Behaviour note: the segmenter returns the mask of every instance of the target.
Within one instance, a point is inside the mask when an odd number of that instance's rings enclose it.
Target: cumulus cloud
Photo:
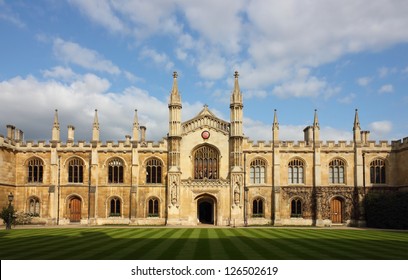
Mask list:
[[[90,73],[83,75],[77,75],[76,79],[68,83],[64,83],[53,80],[40,81],[31,76],[25,78],[17,77],[0,82],[0,103],[4,105],[0,113],[1,125],[13,124],[24,131],[26,139],[50,139],[54,109],[59,109],[62,139],[66,133],[66,125],[71,124],[76,127],[75,136],[76,140],[90,140],[94,110],[98,109],[101,131],[101,137],[105,140],[113,140],[124,139],[124,135],[131,133],[134,110],[138,109],[141,125],[147,125],[147,138],[157,140],[166,135],[168,123],[167,100],[160,100],[152,96],[144,90],[134,87],[129,87],[120,92],[109,92],[110,84],[107,80]]]
[[[83,47],[76,43],[57,38],[53,43],[53,50],[55,55],[58,59],[67,63],[71,63],[82,67],[89,70],[94,70],[108,73],[113,74],[117,74],[121,73],[120,69],[110,61],[105,59],[97,52],[93,50]]]
[[[139,44],[142,38],[160,36],[171,36],[174,43],[167,51],[177,54],[178,59],[194,66],[202,77],[208,79],[223,79],[228,72],[224,70],[239,65],[246,75],[243,85],[250,84],[252,88],[272,85],[277,82],[283,83],[297,74],[291,66],[312,68],[333,61],[347,54],[370,50],[377,51],[399,42],[408,42],[408,30],[404,27],[408,26],[408,1],[398,1],[391,5],[388,0],[378,0],[367,4],[367,0],[350,0],[333,2],[324,0],[308,1],[298,1],[292,0],[284,1],[274,0],[240,1],[232,0],[220,1],[216,0],[204,1],[173,0],[165,1],[88,1],[70,0],[71,4],[79,9],[89,20],[102,26],[110,31],[135,37]],[[299,88],[305,87],[307,96],[315,96],[310,90],[323,87],[324,80],[318,77],[311,77],[307,82],[288,84],[277,90],[279,95],[282,91],[289,92],[294,96],[300,95]],[[207,61],[215,63],[212,68]]]
[[[141,51],[140,57],[143,58],[151,60],[157,65],[163,67],[167,70],[170,71],[170,70],[174,70],[174,64],[170,59],[165,53],[160,53],[153,49],[145,48]]]
[[[381,86],[381,88],[377,91],[380,93],[392,93],[394,90],[393,85],[389,84],[388,84]]]
[[[391,132],[393,127],[392,122],[387,120],[382,120],[384,121],[376,121],[369,124],[369,127],[371,131],[373,138],[378,139],[379,139],[382,137],[384,137]]]
[[[309,76],[309,70],[304,68],[298,70],[297,76],[293,81],[289,81],[281,85],[277,86],[273,89],[273,94],[277,96],[282,98],[297,97],[317,97],[325,91],[329,92],[330,90],[325,80],[321,80],[314,76]]]
[[[364,87],[365,86],[367,86],[372,80],[372,78],[370,77],[361,77],[357,79],[357,84]]]
[[[337,98],[338,102],[345,104],[349,104],[353,102],[357,96],[355,95],[357,94],[351,93],[347,95],[339,98],[338,99]]]

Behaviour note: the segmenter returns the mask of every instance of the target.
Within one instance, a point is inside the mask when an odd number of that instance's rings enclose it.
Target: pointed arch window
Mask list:
[[[123,175],[124,171],[123,164],[122,160],[118,159],[112,159],[108,164],[108,182],[111,183],[123,183],[124,181],[124,177]]]
[[[29,161],[27,165],[28,165],[28,177],[27,179],[28,183],[42,183],[43,181],[43,162],[41,159],[35,158]]]
[[[83,183],[83,162],[82,160],[78,158],[73,158],[75,159],[70,160],[68,164],[68,182],[71,183]]]
[[[121,202],[119,198],[117,197],[115,197],[110,200],[110,212],[109,216],[114,217],[120,216],[121,214]]]
[[[33,216],[39,216],[40,214],[40,202],[38,198],[36,197],[31,197],[28,202],[28,213],[32,215]]]
[[[345,182],[345,162],[339,159],[333,159],[329,164],[329,183],[334,184],[344,184]]]
[[[219,157],[217,150],[207,145],[206,145],[197,149],[194,153],[194,179],[205,179],[203,178],[212,179],[218,179]]]
[[[250,165],[250,183],[253,184],[261,184],[265,183],[266,179],[265,181],[266,171],[265,173],[266,167],[266,163],[264,160],[260,159],[255,159],[257,160],[252,161]]]
[[[291,217],[297,218],[302,217],[302,201],[298,198],[291,200]]]
[[[304,182],[304,163],[302,160],[298,159],[293,159],[295,160],[291,160],[288,165],[288,180],[289,184],[303,184]]]
[[[148,204],[148,217],[159,217],[159,202],[158,198],[154,198],[156,197],[149,199]]]
[[[155,184],[162,183],[162,161],[154,158],[155,159],[149,159],[146,163],[146,183],[149,184]]]
[[[253,205],[252,209],[253,217],[264,217],[264,202],[262,198],[257,198],[253,200]]]
[[[374,159],[370,164],[370,183],[375,184],[385,184],[386,180],[385,163],[385,161],[381,159]]]

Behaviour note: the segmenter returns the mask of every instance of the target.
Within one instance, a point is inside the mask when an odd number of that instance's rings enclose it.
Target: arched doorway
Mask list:
[[[201,197],[197,200],[197,218],[199,223],[202,224],[215,224],[216,205],[215,200],[213,197],[206,195]]]
[[[75,196],[71,198],[69,202],[69,216],[70,222],[80,222],[81,218],[81,200],[79,197]]]
[[[342,223],[343,202],[340,198],[333,198],[330,203],[331,215],[331,219],[332,223]]]

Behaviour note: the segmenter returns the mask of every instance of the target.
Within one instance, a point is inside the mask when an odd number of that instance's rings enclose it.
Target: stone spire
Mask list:
[[[52,141],[60,141],[60,127],[58,117],[58,111],[56,108],[54,115],[54,121],[52,131]]]
[[[139,128],[140,130],[138,118],[138,113],[137,109],[135,109],[133,125],[132,132],[133,141],[139,141]]]
[[[317,109],[315,109],[314,117],[313,128],[313,140],[316,142],[320,140],[320,128],[319,124],[318,117]]]
[[[361,131],[359,119],[358,113],[358,109],[355,109],[355,113],[353,129],[353,138],[354,142],[361,142]]]
[[[239,84],[238,79],[239,75],[238,71],[235,71],[234,76],[234,86],[233,91],[231,97],[231,105],[234,104],[242,104],[242,93],[241,93]]]
[[[274,117],[272,129],[273,137],[273,141],[276,142],[279,140],[279,125],[277,115],[277,111],[275,108],[274,113]]]
[[[170,105],[180,105],[181,107],[181,98],[179,93],[177,79],[178,75],[176,71],[174,71],[173,74],[173,86],[171,91],[170,100]]]
[[[99,122],[98,118],[97,109],[95,109],[95,112],[93,124],[92,137],[92,141],[99,141]]]

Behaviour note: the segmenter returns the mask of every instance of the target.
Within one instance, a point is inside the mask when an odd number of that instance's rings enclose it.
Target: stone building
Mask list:
[[[304,129],[304,141],[283,141],[279,139],[279,126],[276,110],[272,124],[272,139],[267,142],[263,141],[253,142],[243,135],[243,100],[236,71],[234,86],[231,96],[229,121],[220,119],[206,106],[191,120],[181,120],[182,104],[175,73],[169,101],[169,121],[168,136],[158,143],[146,140],[146,127],[139,126],[137,110],[134,117],[132,134],[117,142],[100,142],[98,115],[95,110],[91,142],[74,141],[75,127],[68,126],[67,142],[61,141],[58,114],[55,110],[51,141],[24,141],[23,133],[11,125],[7,125],[7,136],[0,136],[0,206],[8,205],[7,194],[13,193],[15,210],[34,214],[47,224],[61,224],[79,223],[83,224],[182,225],[195,226],[203,223],[222,226],[263,225],[305,225],[328,226],[332,224],[364,225],[363,197],[370,191],[395,191],[408,186],[408,138],[398,141],[369,141],[369,132],[361,130],[357,110],[354,119],[352,141],[321,141],[318,117],[315,111],[314,123]]]

